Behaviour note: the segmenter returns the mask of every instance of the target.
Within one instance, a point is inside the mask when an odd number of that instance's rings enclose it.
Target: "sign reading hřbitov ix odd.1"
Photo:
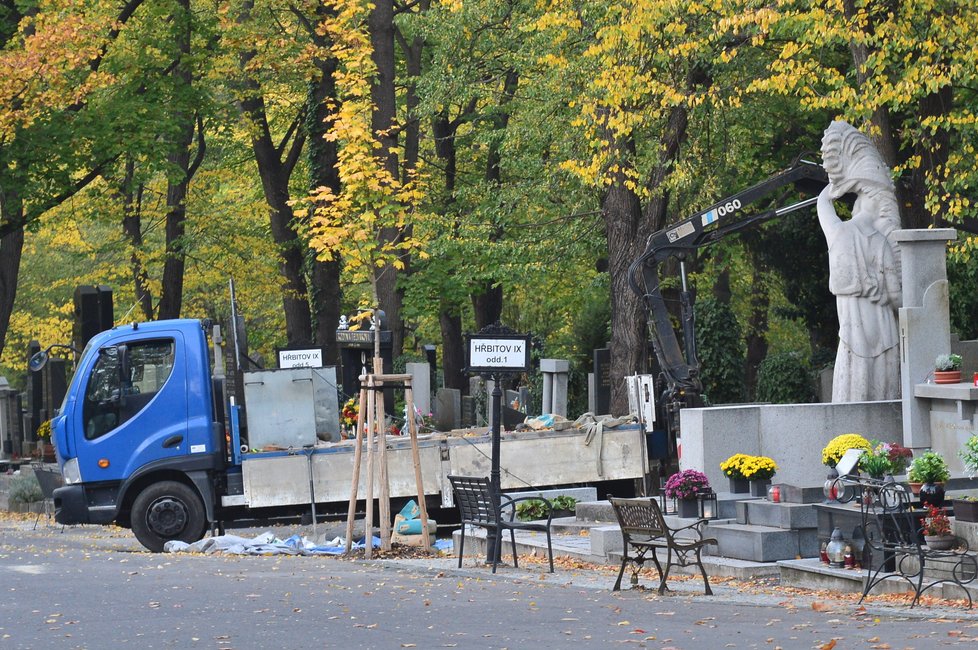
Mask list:
[[[522,372],[530,370],[530,348],[528,336],[499,336],[471,335],[468,341],[468,358],[467,371],[472,373],[509,372]]]

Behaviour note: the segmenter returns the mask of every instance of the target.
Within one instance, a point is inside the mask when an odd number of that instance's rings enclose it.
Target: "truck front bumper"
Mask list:
[[[110,523],[115,519],[116,511],[115,507],[95,506],[90,506],[90,500],[87,496],[85,486],[80,484],[63,486],[56,489],[53,494],[55,510],[55,520],[59,523],[65,525],[88,524],[105,524]]]

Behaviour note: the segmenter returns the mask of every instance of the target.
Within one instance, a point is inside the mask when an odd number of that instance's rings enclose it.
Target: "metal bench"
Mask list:
[[[703,527],[706,523],[706,519],[701,519],[690,525],[673,528],[668,525],[657,500],[649,498],[617,498],[609,495],[608,500],[612,505],[619,523],[623,539],[623,556],[620,570],[613,590],[619,590],[626,566],[630,563],[634,564],[631,581],[634,586],[638,583],[638,576],[649,553],[661,577],[657,593],[662,594],[668,589],[666,584],[671,567],[698,566],[703,578],[706,596],[713,594],[701,557],[701,550],[707,545],[717,545],[717,539],[703,537]],[[661,549],[666,551],[665,570],[660,563],[656,552]]]
[[[503,531],[508,530],[511,538],[514,566],[518,568],[518,562],[515,535],[516,530],[542,532],[546,534],[550,573],[554,572],[551,532],[551,524],[553,509],[551,502],[543,497],[533,496],[513,498],[503,494],[494,495],[489,479],[482,477],[449,476],[456,504],[460,512],[462,528],[459,547],[458,566],[462,566],[466,526],[475,526],[487,529],[487,541],[495,540],[495,551],[492,555],[492,572],[495,573],[501,553]],[[548,514],[546,522],[525,522],[516,520],[516,503],[530,500],[544,501]]]
[[[871,590],[889,577],[897,577],[906,581],[914,591],[911,607],[915,606],[926,591],[938,585],[951,583],[960,587],[971,609],[972,603],[971,593],[965,586],[978,578],[978,563],[974,552],[969,551],[967,543],[963,538],[956,538],[956,548],[949,550],[930,549],[924,542],[922,521],[926,514],[923,509],[914,510],[910,494],[902,484],[854,476],[844,476],[839,479],[839,500],[844,502],[859,500],[861,515],[861,531],[865,538],[863,561],[866,573],[861,602]]]

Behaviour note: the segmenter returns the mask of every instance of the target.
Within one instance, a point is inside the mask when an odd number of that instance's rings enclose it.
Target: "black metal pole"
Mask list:
[[[502,392],[500,386],[500,374],[492,374],[494,384],[492,393],[491,408],[492,417],[491,430],[491,458],[490,481],[491,488],[494,495],[500,495],[500,457],[501,435],[501,400]],[[501,556],[501,549],[496,546],[494,536],[490,535],[487,538],[487,562],[492,563],[494,559],[498,561]]]

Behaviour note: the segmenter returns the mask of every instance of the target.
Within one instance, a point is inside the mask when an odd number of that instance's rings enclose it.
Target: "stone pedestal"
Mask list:
[[[543,385],[541,413],[567,416],[567,395],[569,371],[569,361],[560,359],[540,359],[540,369],[543,374]]]
[[[909,447],[930,447],[932,443],[928,407],[923,400],[914,396],[914,386],[926,382],[933,369],[934,361],[937,355],[950,352],[950,336],[948,286],[946,271],[946,242],[956,239],[955,229],[940,229],[899,230],[892,233],[892,238],[899,243],[902,267],[903,305],[899,312],[901,351],[901,383],[903,399],[903,420],[904,444]]]

